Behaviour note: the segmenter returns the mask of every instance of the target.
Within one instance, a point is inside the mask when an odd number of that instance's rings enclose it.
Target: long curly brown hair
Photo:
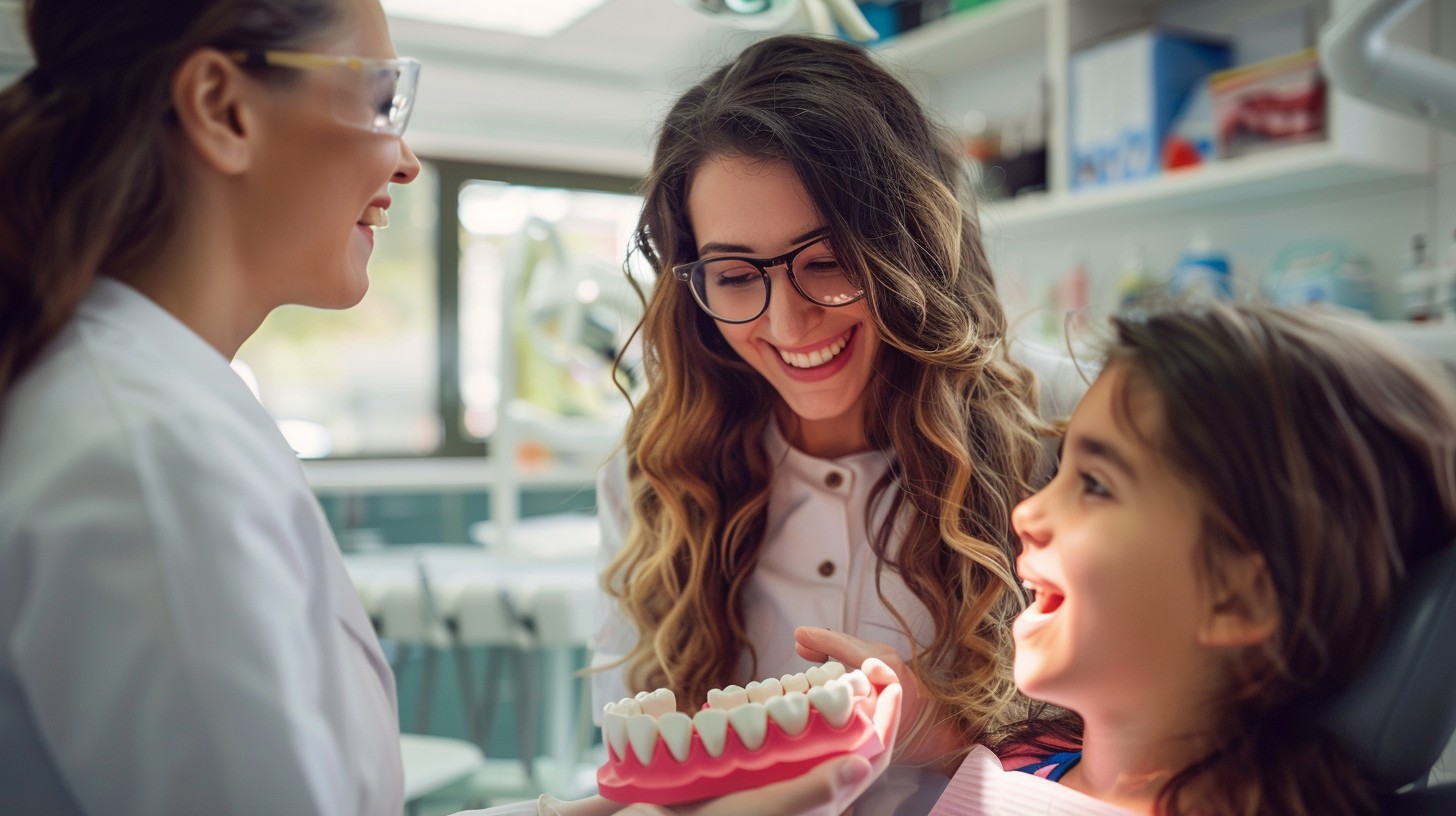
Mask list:
[[[763,544],[772,471],[762,440],[778,395],[726,343],[715,324],[671,278],[670,267],[696,259],[696,243],[685,203],[695,172],[712,156],[737,156],[786,162],[796,171],[828,228],[837,256],[866,280],[867,301],[884,347],[868,389],[867,434],[870,445],[891,452],[892,470],[876,485],[870,507],[889,500],[885,523],[871,533],[879,580],[885,569],[898,573],[936,621],[932,640],[915,645],[910,664],[937,704],[927,708],[959,729],[967,746],[1004,717],[1012,699],[1010,622],[1025,602],[1013,572],[1012,506],[1030,493],[1046,455],[1042,440],[1054,433],[1037,415],[1034,377],[1006,354],[1006,322],[984,251],[961,154],[906,88],[862,49],[839,41],[782,35],[759,42],[680,96],[660,129],[635,247],[659,274],[640,325],[647,386],[629,421],[625,439],[633,519],[624,547],[604,575],[604,589],[618,600],[642,637],[626,658],[628,686],[637,689],[669,686],[681,700],[701,700],[711,687],[744,682],[757,674],[754,648],[745,631],[742,596]],[[747,678],[738,674],[745,653],[754,667]],[[904,538],[891,547],[891,528]],[[890,609],[908,633],[901,610]]]

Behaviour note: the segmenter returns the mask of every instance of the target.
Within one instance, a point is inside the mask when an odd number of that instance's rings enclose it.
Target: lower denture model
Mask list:
[[[854,752],[871,759],[885,749],[873,724],[873,707],[880,691],[860,669],[847,672],[842,664],[831,661],[801,673],[708,691],[706,704],[691,717],[677,710],[675,694],[664,688],[605,705],[603,730],[609,758],[597,771],[599,795],[617,802],[669,805],[698,800],[796,777],[827,759]]]

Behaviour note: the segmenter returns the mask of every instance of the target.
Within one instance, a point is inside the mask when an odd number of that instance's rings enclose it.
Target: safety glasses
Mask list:
[[[350,72],[354,81],[337,84],[334,96],[333,113],[338,120],[347,125],[361,127],[373,132],[399,136],[403,134],[410,116],[417,87],[420,65],[418,61],[410,58],[379,59],[277,50],[247,50],[232,52],[228,55],[246,67],[256,68],[268,66],[303,70],[332,68]]]

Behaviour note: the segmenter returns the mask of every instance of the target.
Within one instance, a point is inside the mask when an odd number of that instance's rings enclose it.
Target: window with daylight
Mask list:
[[[612,363],[640,318],[641,304],[627,276],[628,269],[645,291],[652,279],[627,252],[641,205],[629,179],[428,160],[414,184],[392,187],[391,225],[378,235],[370,268],[370,291],[358,306],[338,313],[290,306],[276,310],[238,353],[235,363],[302,458],[322,458],[479,455],[501,427],[502,416],[569,443],[573,433],[595,436],[588,448],[600,448],[601,436],[618,434],[627,407],[611,377]],[[630,389],[637,374],[630,346],[620,380]]]

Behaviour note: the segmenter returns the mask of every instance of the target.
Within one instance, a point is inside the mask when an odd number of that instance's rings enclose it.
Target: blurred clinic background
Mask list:
[[[283,308],[241,349],[235,363],[304,461],[396,671],[413,812],[432,814],[550,791],[562,795],[590,792],[601,749],[577,677],[596,618],[594,473],[615,445],[641,374],[629,338],[641,308],[628,276],[646,290],[655,276],[627,253],[656,123],[679,92],[751,42],[777,32],[810,30],[819,0],[384,0],[399,53],[423,61],[421,88],[407,138],[426,166],[418,183],[395,189],[390,226],[375,248],[368,298],[346,313]],[[1015,331],[1026,338],[1074,348],[1107,315],[1164,290],[1289,303],[1324,301],[1363,313],[1456,366],[1456,135],[1431,123],[1432,110],[1395,111],[1351,96],[1328,79],[1319,62],[1320,34],[1364,0],[874,0],[857,4],[880,38],[871,44],[957,135],[978,181],[981,223]],[[1414,2],[1390,40],[1445,61],[1456,55],[1456,1]],[[11,82],[31,66],[16,0],[0,0],[0,84]]]

